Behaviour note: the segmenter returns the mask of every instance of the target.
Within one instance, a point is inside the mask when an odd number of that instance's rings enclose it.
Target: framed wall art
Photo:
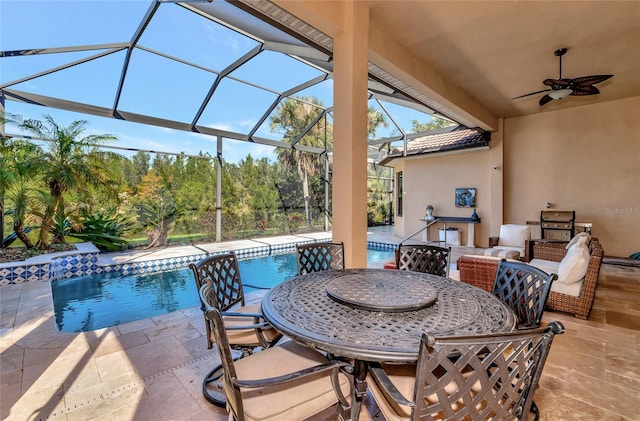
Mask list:
[[[463,207],[476,208],[476,188],[455,188],[455,207]]]

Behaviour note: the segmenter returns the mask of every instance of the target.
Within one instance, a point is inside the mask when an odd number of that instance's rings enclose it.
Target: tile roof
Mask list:
[[[426,154],[430,154],[448,151],[462,150],[483,147],[487,147],[489,144],[491,133],[477,129],[469,129],[463,126],[457,126],[447,131],[425,136],[414,139],[407,143],[407,157]],[[383,165],[394,159],[405,157],[403,153],[403,147],[399,147],[387,154],[379,163]]]

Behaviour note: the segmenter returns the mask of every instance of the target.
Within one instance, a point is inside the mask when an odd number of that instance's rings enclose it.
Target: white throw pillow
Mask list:
[[[587,246],[588,248],[591,238],[590,234],[586,233],[582,232],[584,233],[580,233],[573,237],[566,247],[567,250],[573,246],[577,244],[583,244]]]
[[[502,246],[506,246],[519,247],[524,248],[526,240],[530,239],[530,227],[526,225],[506,224],[501,226],[499,236],[498,245]]]
[[[588,267],[590,256],[588,248],[583,244],[576,244],[568,250],[566,254],[559,264],[557,273],[559,282],[569,285],[578,282],[583,279],[586,274]]]

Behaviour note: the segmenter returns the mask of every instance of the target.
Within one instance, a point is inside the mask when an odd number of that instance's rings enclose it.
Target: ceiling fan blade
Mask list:
[[[513,98],[514,99],[522,98],[525,97],[537,94],[544,92],[547,92],[553,90],[551,89],[544,89],[546,90],[542,90],[534,92],[533,92],[526,94]]]
[[[542,97],[539,102],[539,105],[542,106],[546,104],[551,101],[552,101],[552,98],[547,94]]]
[[[589,76],[586,76],[575,78],[571,80],[573,86],[581,86],[590,85],[602,82],[612,77],[614,75],[593,75]]]
[[[551,87],[555,87],[564,88],[569,87],[570,83],[570,79],[544,79],[543,84]]]
[[[599,94],[600,93],[599,89],[593,86],[589,85],[585,86],[578,86],[573,88],[573,92],[570,94],[573,96],[583,96]]]

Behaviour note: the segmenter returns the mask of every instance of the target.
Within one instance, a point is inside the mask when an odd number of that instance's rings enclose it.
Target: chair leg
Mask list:
[[[202,389],[203,395],[208,402],[216,406],[224,408],[226,407],[226,396],[223,385],[224,379],[224,373],[222,365],[218,365],[203,378]],[[255,349],[252,347],[240,347],[235,349],[235,351],[240,351],[240,355],[236,354],[233,359],[236,360],[252,354]]]
[[[530,411],[534,416],[534,421],[538,421],[539,417],[539,410],[535,402],[533,401],[532,401],[530,409]]]
[[[224,408],[226,407],[226,397],[223,385],[224,379],[223,375],[224,373],[222,365],[219,365],[208,373],[203,380],[202,387],[202,392],[205,399],[210,403],[216,406]],[[211,387],[207,386],[211,385]]]

